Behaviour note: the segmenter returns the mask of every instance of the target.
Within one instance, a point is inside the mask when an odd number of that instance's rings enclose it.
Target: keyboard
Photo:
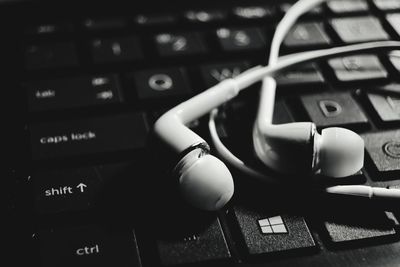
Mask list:
[[[332,184],[361,184],[400,189],[400,53],[359,54],[315,62],[290,69],[276,77],[278,85],[273,122],[313,121],[319,129],[335,126],[348,128],[360,134],[365,142],[365,163],[362,171],[338,181],[323,177],[293,176],[285,186],[263,184],[231,168],[235,184],[235,195],[228,205],[218,212],[204,212],[191,207],[182,200],[177,183],[166,165],[174,156],[162,151],[152,135],[152,124],[168,109],[225,79],[233,77],[253,66],[266,63],[274,29],[293,1],[243,1],[158,2],[133,3],[118,1],[74,3],[68,2],[10,2],[2,4],[1,17],[6,65],[2,72],[5,113],[3,163],[1,168],[3,215],[2,239],[5,249],[4,263],[8,266],[74,267],[87,266],[150,266],[400,266],[399,210],[397,202],[372,201],[349,196],[327,196],[309,188]],[[283,42],[282,55],[361,42],[400,39],[400,0],[334,0],[313,10],[299,20]],[[260,85],[256,84],[219,109],[217,129],[224,143],[246,162],[257,165],[252,148],[251,132],[256,112]],[[191,128],[210,142],[206,116],[190,124]]]

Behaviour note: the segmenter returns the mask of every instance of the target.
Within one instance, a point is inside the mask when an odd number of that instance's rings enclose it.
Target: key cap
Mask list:
[[[164,57],[173,56],[186,55],[201,54],[206,52],[206,46],[203,39],[201,35],[197,33],[186,33],[178,34],[164,33],[156,35],[154,39],[156,44],[158,53]]]
[[[399,36],[400,34],[400,14],[398,13],[392,13],[394,14],[390,14],[386,15],[386,19],[392,27],[396,32]]]
[[[367,96],[374,109],[374,110],[378,115],[381,122],[386,123],[396,122],[400,121],[400,98],[393,97],[391,96],[387,96],[370,93],[371,94],[367,94]]]
[[[93,167],[87,167],[85,168],[59,170],[40,172],[37,173],[32,176],[34,187],[35,210],[40,213],[55,213],[77,211],[86,210],[96,205],[95,200],[104,184],[97,170]]]
[[[301,101],[311,120],[319,127],[337,126],[354,127],[364,127],[368,124],[368,120],[363,112],[350,94],[351,93],[330,93],[306,95],[301,96]]]
[[[297,89],[299,86],[308,85],[316,85],[325,83],[325,80],[321,73],[314,64],[310,64],[300,68],[294,69],[289,70],[279,74],[275,78],[279,86],[296,86]]]
[[[361,135],[364,140],[366,149],[370,158],[371,158],[374,164],[375,170],[378,171],[379,179],[397,179],[398,175],[396,171],[400,170],[400,131],[396,130],[391,131],[387,131],[376,133],[370,133]]]
[[[177,18],[176,17],[172,15],[154,14],[148,15],[150,14],[140,14],[135,17],[134,20],[135,23],[141,26],[163,26],[172,24],[176,22]]]
[[[84,28],[87,30],[92,31],[107,30],[116,29],[120,29],[126,27],[126,23],[123,19],[115,18],[101,19],[97,19],[87,18],[83,23]]]
[[[318,16],[322,16],[325,12],[325,8],[321,5],[319,5],[315,7],[307,13],[306,12],[305,16],[313,16],[317,15]],[[279,5],[280,10],[282,14],[286,14],[288,11],[293,5],[293,3],[283,3]]]
[[[123,37],[119,38],[114,38],[96,39],[92,41],[91,45],[93,62],[97,63],[114,62],[125,61],[138,60],[142,58],[143,54],[138,38],[134,37]]]
[[[332,206],[324,205],[324,210],[317,211],[317,213],[323,222],[326,232],[329,241],[337,245],[343,245],[350,242],[359,242],[376,241],[385,239],[394,238],[396,233],[393,222],[382,209],[374,208],[371,202],[355,204],[359,201],[350,201],[350,199],[343,200],[343,195],[341,200],[336,198]],[[367,209],[364,206],[369,205]]]
[[[134,150],[139,150],[144,148],[147,136],[148,126],[143,113],[131,113],[106,117],[59,122],[41,123],[35,123],[30,126],[30,134],[32,157],[35,160],[98,154],[110,152]]]
[[[306,23],[299,23],[294,26],[287,35],[284,41],[284,45],[289,48],[309,46],[327,45],[331,44],[331,40],[325,31],[322,23],[308,22]]]
[[[170,68],[166,69],[147,70],[133,73],[133,77],[135,86],[139,99],[143,100],[154,99],[165,97],[182,96],[187,95],[191,93],[191,89],[188,83],[186,71],[181,68]]]
[[[284,214],[272,213],[266,212],[266,211],[254,210],[239,206],[235,206],[233,209],[233,214],[240,229],[240,232],[244,240],[246,249],[249,255],[255,255],[267,253],[272,253],[288,251],[298,249],[308,249],[315,248],[316,245],[309,230],[307,225],[302,217]]]
[[[74,266],[78,267],[95,266],[119,266],[123,267],[140,266],[140,260],[134,230],[121,228],[120,229],[108,228],[101,226],[82,226],[74,228],[61,228],[42,231],[37,234],[38,241],[40,246],[41,266],[48,267],[56,265],[62,267]]]
[[[363,16],[365,17],[341,18],[336,18],[331,20],[330,23],[343,42],[347,43],[364,42],[382,40],[386,40],[390,38],[389,36],[383,28],[378,18],[371,16]]]
[[[384,11],[391,10],[395,10],[400,9],[400,2],[396,0],[373,0],[373,2],[377,8]]]
[[[350,13],[357,12],[367,12],[369,9],[368,3],[364,0],[335,0],[333,1],[329,1],[328,0],[327,5],[332,12],[336,14]]]
[[[333,70],[337,79],[341,82],[349,82],[369,80],[385,79],[388,74],[386,70],[382,65],[376,55],[358,55],[356,56],[352,56],[332,59],[328,61],[329,65]]]
[[[164,239],[159,239],[156,241],[161,263],[164,266],[178,265],[179,264],[197,263],[209,261],[217,261],[226,260],[231,257],[219,220],[216,218],[203,227],[199,228],[195,230],[193,225],[186,225],[182,228],[193,228],[193,231],[188,230],[183,233],[172,235],[168,238]]]
[[[218,64],[210,64],[201,66],[200,68],[203,80],[205,83],[207,88],[212,86],[220,82],[225,79],[230,78],[234,78],[249,67],[249,63],[245,61],[241,62],[237,62]]]
[[[249,20],[256,19],[262,19],[274,17],[275,13],[272,7],[264,6],[238,6],[240,7],[236,7],[232,10],[233,14],[236,18]]]
[[[30,25],[26,28],[25,33],[29,35],[35,35],[39,36],[51,34],[71,33],[72,31],[72,25],[68,23],[41,23],[43,24],[34,25]]]
[[[258,28],[236,28],[232,29],[224,28],[219,28],[216,32],[218,39],[220,45],[223,50],[227,52],[241,51],[258,49],[265,48],[265,41],[264,37],[261,32]]]
[[[76,53],[76,49],[74,44],[70,42],[60,42],[56,43],[52,43],[28,46],[25,52],[25,67],[29,70],[33,70],[49,68],[68,67],[72,67],[78,65],[78,59]]]
[[[184,13],[184,16],[187,21],[194,23],[207,23],[221,21],[227,18],[226,13],[219,10],[189,10]]]
[[[121,92],[119,80],[115,74],[108,75],[84,76],[79,77],[67,78],[52,80],[47,80],[27,82],[23,85],[27,88],[29,108],[30,111],[42,111],[51,110],[70,109],[84,107],[88,107],[116,103],[123,103],[123,98]]]

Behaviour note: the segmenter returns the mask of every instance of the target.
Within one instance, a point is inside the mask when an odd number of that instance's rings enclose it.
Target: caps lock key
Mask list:
[[[36,160],[59,158],[95,154],[100,154],[110,152],[133,150],[144,148],[148,130],[148,125],[143,113],[132,113],[105,117],[60,122],[40,123],[30,125],[30,131],[32,158]]]

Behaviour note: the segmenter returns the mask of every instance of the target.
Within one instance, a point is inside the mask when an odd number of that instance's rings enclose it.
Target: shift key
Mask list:
[[[47,123],[39,123],[30,125],[31,151],[33,160],[38,160],[90,155],[121,151],[140,150],[144,148],[149,128],[144,113],[131,113],[106,117]]]

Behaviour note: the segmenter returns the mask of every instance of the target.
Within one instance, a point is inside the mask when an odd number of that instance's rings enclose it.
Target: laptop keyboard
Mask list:
[[[13,249],[20,252],[15,267],[27,260],[31,266],[258,266],[360,266],[399,266],[399,243],[398,210],[393,203],[377,203],[352,197],[327,196],[307,191],[312,177],[294,177],[293,186],[277,187],[261,184],[233,170],[235,193],[233,200],[222,210],[215,213],[198,211],[183,202],[173,179],[163,166],[171,158],[157,152],[151,133],[152,124],[166,110],[224,79],[235,76],[252,66],[265,63],[274,27],[292,3],[245,2],[241,3],[190,8],[168,11],[105,15],[94,14],[74,17],[44,18],[23,21],[19,32],[20,68],[17,85],[25,97],[19,101],[24,108],[25,128],[20,134],[21,158],[18,165],[10,165],[7,174],[6,215],[15,219],[13,239],[19,240]],[[275,123],[298,121],[314,121],[319,129],[334,126],[346,127],[359,133],[365,141],[366,153],[364,168],[358,173],[339,182],[345,184],[364,184],[385,187],[399,187],[400,164],[400,100],[393,93],[400,92],[400,56],[394,52],[387,54],[358,54],[309,64],[291,69],[277,77],[278,89],[274,118]],[[400,2],[392,0],[345,0],[331,2],[315,9],[300,20],[285,39],[282,50],[284,54],[359,42],[383,40],[400,40]],[[218,130],[225,143],[246,161],[256,163],[251,148],[251,132],[257,104],[258,84],[222,108],[218,118]],[[191,123],[190,127],[207,139],[207,117]],[[337,182],[322,178],[327,184]]]

